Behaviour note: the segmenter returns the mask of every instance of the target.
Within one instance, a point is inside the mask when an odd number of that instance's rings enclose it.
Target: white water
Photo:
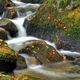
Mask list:
[[[18,6],[21,5],[25,5],[27,4],[16,0],[10,0]]]
[[[0,18],[1,20],[1,16]]]
[[[46,76],[53,77],[54,78],[55,77],[59,78],[72,77],[79,77],[80,75],[78,74],[73,74],[61,73],[53,71],[48,71],[43,69],[44,66],[40,65],[34,65],[30,64],[29,60],[30,58],[30,57],[24,54],[21,54],[21,57],[22,55],[25,59],[29,69],[32,71],[37,72],[35,73],[39,73]],[[15,23],[19,31],[18,36],[20,37],[16,38],[6,41],[9,45],[14,44],[19,44],[23,43],[27,41],[34,40],[41,40],[38,38],[33,37],[29,36],[26,36],[26,34],[25,30],[23,26],[23,24],[25,17],[21,18],[18,18],[14,20],[10,20],[14,23]],[[61,51],[57,50],[57,49],[54,43],[52,43],[48,41],[46,41],[46,43],[54,47],[60,54],[64,54],[76,57],[79,57],[80,55],[80,53],[76,52],[67,51],[63,50],[59,50]],[[17,3],[15,4],[22,5],[20,4],[24,5],[21,3],[15,2]],[[29,15],[28,14],[28,16],[29,16]]]
[[[21,18],[17,18],[13,20],[11,18],[10,20],[17,26],[18,32],[18,37],[20,37],[27,36],[25,28],[24,29],[23,25],[25,18],[27,18],[35,13],[30,12],[27,12],[27,16]]]
[[[18,18],[14,20],[10,20],[17,26],[18,32],[18,37],[26,36],[26,32],[24,26],[23,28],[23,24],[25,17],[21,18]]]
[[[9,45],[12,44],[16,44],[23,43],[27,41],[34,40],[38,40],[40,39],[33,37],[28,37],[30,36],[26,37],[22,37],[16,38],[6,41]]]
[[[59,78],[71,78],[80,77],[80,74],[76,73],[77,74],[71,73],[66,73],[65,71],[63,72],[59,72],[53,71],[45,70],[45,66],[41,65],[30,64],[29,59],[32,57],[30,57],[25,54],[18,54],[24,57],[28,66],[28,68],[29,70],[37,73],[41,75],[45,75],[44,76],[58,79]],[[54,66],[54,65],[53,64],[53,66]],[[66,69],[66,68],[65,67],[65,69]]]

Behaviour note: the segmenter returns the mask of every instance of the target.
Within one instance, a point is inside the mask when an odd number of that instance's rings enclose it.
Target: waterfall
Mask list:
[[[21,18],[19,17],[15,19],[11,20],[13,19],[10,19],[16,26],[18,30],[18,37],[20,37],[27,36],[25,28],[24,29],[23,25],[25,18],[27,18],[32,15],[33,15],[35,14],[29,11],[28,13],[27,11],[27,16]]]
[[[34,40],[42,40],[40,39],[35,37],[29,36],[27,36],[25,28],[23,27],[23,23],[25,19],[25,18],[29,18],[29,16],[31,16],[35,14],[36,13],[32,13],[32,11],[29,11],[27,12],[23,14],[22,14],[18,12],[17,11],[18,17],[19,18],[13,19],[9,19],[17,26],[18,30],[18,37],[16,38],[12,38],[14,39],[8,40],[6,41],[12,49],[13,47],[15,51],[23,47],[24,44],[23,43],[27,41]],[[51,71],[51,67],[49,70],[46,69],[44,65],[40,65],[32,64],[31,65],[30,60],[32,60],[32,57],[28,56],[29,55],[22,53],[24,54],[18,54],[25,58],[26,64],[28,65],[28,69],[39,74],[42,74],[44,76],[51,77],[53,78],[49,80],[54,80],[52,79],[57,80],[69,80],[67,79],[71,80],[76,77],[80,77],[80,74],[76,73],[77,74],[73,73],[67,73],[66,71],[60,72],[55,71]],[[56,47],[55,43],[53,41],[53,43],[46,40],[45,41],[46,43],[56,49],[59,54],[68,55],[74,57],[80,57],[80,53],[76,52],[73,52],[65,50],[58,50]],[[40,5],[34,4],[27,4],[14,0],[11,0],[17,5],[19,6],[17,7],[22,7],[23,6],[24,8],[25,4],[27,7],[30,7],[33,8],[31,7],[35,8],[39,6]],[[57,65],[59,69],[62,69],[60,68],[66,64],[62,63],[62,66]],[[74,67],[74,65],[70,66],[72,65],[68,66],[67,67],[67,68],[70,67]],[[62,68],[66,69],[65,67]],[[54,66],[53,64],[52,67]],[[25,17],[22,17],[23,16]]]
[[[24,27],[23,28],[23,24],[25,17],[21,18],[19,18],[12,20],[11,21],[17,26],[18,32],[18,37],[26,36],[26,31]]]

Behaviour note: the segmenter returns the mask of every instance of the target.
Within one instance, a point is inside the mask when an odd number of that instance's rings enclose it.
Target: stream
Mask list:
[[[25,69],[33,73],[34,75],[34,73],[38,75],[39,76],[45,77],[45,78],[49,80],[49,79],[52,80],[80,80],[80,72],[79,73],[75,72],[74,73],[74,69],[76,71],[80,71],[80,68],[79,66],[75,65],[74,66],[68,63],[69,62],[64,62],[57,64],[52,64],[44,66],[45,65],[35,65],[34,63],[34,65],[29,62],[29,58],[30,60],[31,58],[23,53],[24,54],[19,54],[24,57],[28,66],[28,69]],[[6,41],[9,45],[9,46],[15,50],[18,50],[22,48],[22,46],[21,46],[24,42],[32,40],[40,40],[40,39],[35,37],[29,36],[28,37],[25,29],[23,26],[23,23],[25,19],[25,18],[29,18],[30,16],[34,15],[34,12],[30,11],[29,11],[25,13],[27,14],[26,15],[20,16],[19,11],[18,14],[18,18],[13,19],[9,19],[17,26],[18,30],[18,37],[16,38],[11,39]],[[51,42],[45,40],[47,44],[48,44],[55,48],[60,54],[64,54],[75,57],[79,57],[80,55],[80,53],[76,52],[67,51],[63,50],[57,50],[55,43],[51,43]],[[36,8],[36,7],[41,5],[37,4],[29,4],[31,3],[27,4],[14,0],[12,0],[14,3],[20,7],[24,7],[24,5],[30,7],[28,6],[33,6],[31,7]],[[71,72],[68,72],[69,70],[72,71],[73,69],[73,72],[69,73]]]

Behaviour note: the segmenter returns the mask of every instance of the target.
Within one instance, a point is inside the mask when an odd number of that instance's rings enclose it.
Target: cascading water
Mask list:
[[[27,36],[25,28],[23,27],[23,23],[25,19],[26,18],[27,18],[32,15],[33,15],[33,13],[29,11],[28,13],[27,11],[27,16],[20,18],[18,17],[17,19],[11,20],[17,27],[18,29],[18,37],[20,37]],[[18,16],[19,16],[19,15],[18,14]]]
[[[26,32],[23,26],[23,22],[25,18],[26,17],[22,18],[18,18],[14,20],[10,20],[17,26],[18,32],[18,37],[26,36]]]
[[[72,73],[74,74],[69,74],[65,72],[61,72],[51,71],[47,71],[49,70],[45,69],[45,66],[39,65],[34,64],[36,65],[34,65],[29,62],[29,58],[30,59],[32,58],[24,54],[19,54],[24,57],[28,66],[28,69],[35,72],[43,75],[49,77],[53,77],[53,78],[49,80],[53,80],[54,77],[54,80],[64,80],[62,79],[67,80],[73,80],[73,78],[78,77],[80,77],[80,75],[78,74],[76,74]],[[34,14],[34,13],[29,12],[26,14],[27,16],[20,18],[20,14],[18,12],[18,18],[13,20],[11,20],[17,27],[19,31],[18,34],[18,38],[15,38],[11,40],[6,41],[10,46],[11,47],[13,48],[16,50],[16,48],[14,48],[15,47],[15,46],[19,47],[23,44],[21,43],[27,42],[25,41],[35,40],[39,40],[39,38],[31,37],[26,35],[26,32],[24,27],[23,26],[24,19],[29,17],[30,16]],[[75,57],[79,57],[80,55],[80,53],[76,52],[67,51],[63,50],[59,50],[61,51],[57,50],[57,49],[55,45],[55,44],[45,40],[47,44],[48,44],[55,48],[60,54],[64,54]],[[17,1],[13,0],[13,3],[15,1],[17,5],[24,5],[24,3],[21,3]],[[63,63],[65,65],[63,62],[61,67],[58,65],[57,65],[59,69],[63,66]],[[12,44],[13,46],[14,44],[14,47],[13,47]],[[66,69],[65,66],[64,68]],[[53,64],[52,66],[54,66]],[[73,67],[72,65],[71,67]]]
[[[27,18],[30,16],[34,15],[35,11],[33,14],[32,11],[29,11],[29,6],[31,10],[32,9],[36,9],[35,10],[41,5],[37,4],[27,4],[14,0],[12,0],[14,4],[15,2],[16,5],[20,5],[15,8],[26,7],[26,10],[28,7],[28,11],[24,11],[26,12],[22,14],[18,11],[17,12],[18,18],[11,20],[13,19],[9,19],[17,26],[18,30],[18,37],[20,37],[27,36],[25,28],[23,27],[23,23],[26,17]]]

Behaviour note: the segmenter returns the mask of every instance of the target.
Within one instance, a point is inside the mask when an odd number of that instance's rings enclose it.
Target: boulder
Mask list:
[[[2,0],[0,0],[0,15],[3,13],[4,9],[4,4],[3,6]]]
[[[11,0],[0,0],[0,14],[2,14],[5,10],[6,7],[14,6],[14,5]]]
[[[0,39],[7,40],[8,40],[8,33],[5,29],[1,28],[0,29]]]
[[[17,55],[16,52],[10,48],[8,47],[7,43],[6,43],[2,40],[0,38],[0,71],[3,72],[11,72],[16,68],[16,64],[17,58],[16,59]]]
[[[19,55],[17,55],[17,59],[16,70],[19,70],[27,68],[27,65],[25,60],[24,57],[23,57]]]
[[[12,19],[17,17],[17,12],[15,8],[13,7],[10,7],[6,8],[2,16],[3,18],[7,18]]]
[[[8,31],[11,37],[16,37],[18,32],[18,30],[15,24],[8,19],[6,18],[4,18],[0,20],[0,27],[6,29],[4,30]]]
[[[26,43],[28,42],[24,43],[27,44],[26,47],[19,51],[20,55],[22,53],[24,53],[28,55],[36,58],[37,62],[37,63],[42,64],[46,64],[59,62],[64,61],[64,55],[60,55],[56,50],[56,49],[49,45],[43,40],[36,40],[38,41],[33,41],[33,43],[29,44]],[[65,59],[68,60],[73,60],[75,59],[69,56],[66,56],[65,54]]]
[[[56,43],[58,49],[63,49],[67,50],[76,51],[80,52],[80,34],[79,36],[80,28],[80,1],[78,0],[75,1],[71,0],[57,0],[59,1],[51,0],[47,0],[37,11],[35,15],[32,19],[27,26],[26,30],[28,35],[34,36],[40,38],[54,42],[55,42],[55,45]],[[64,4],[64,6],[62,6],[60,5]],[[76,46],[75,44],[76,42]]]

